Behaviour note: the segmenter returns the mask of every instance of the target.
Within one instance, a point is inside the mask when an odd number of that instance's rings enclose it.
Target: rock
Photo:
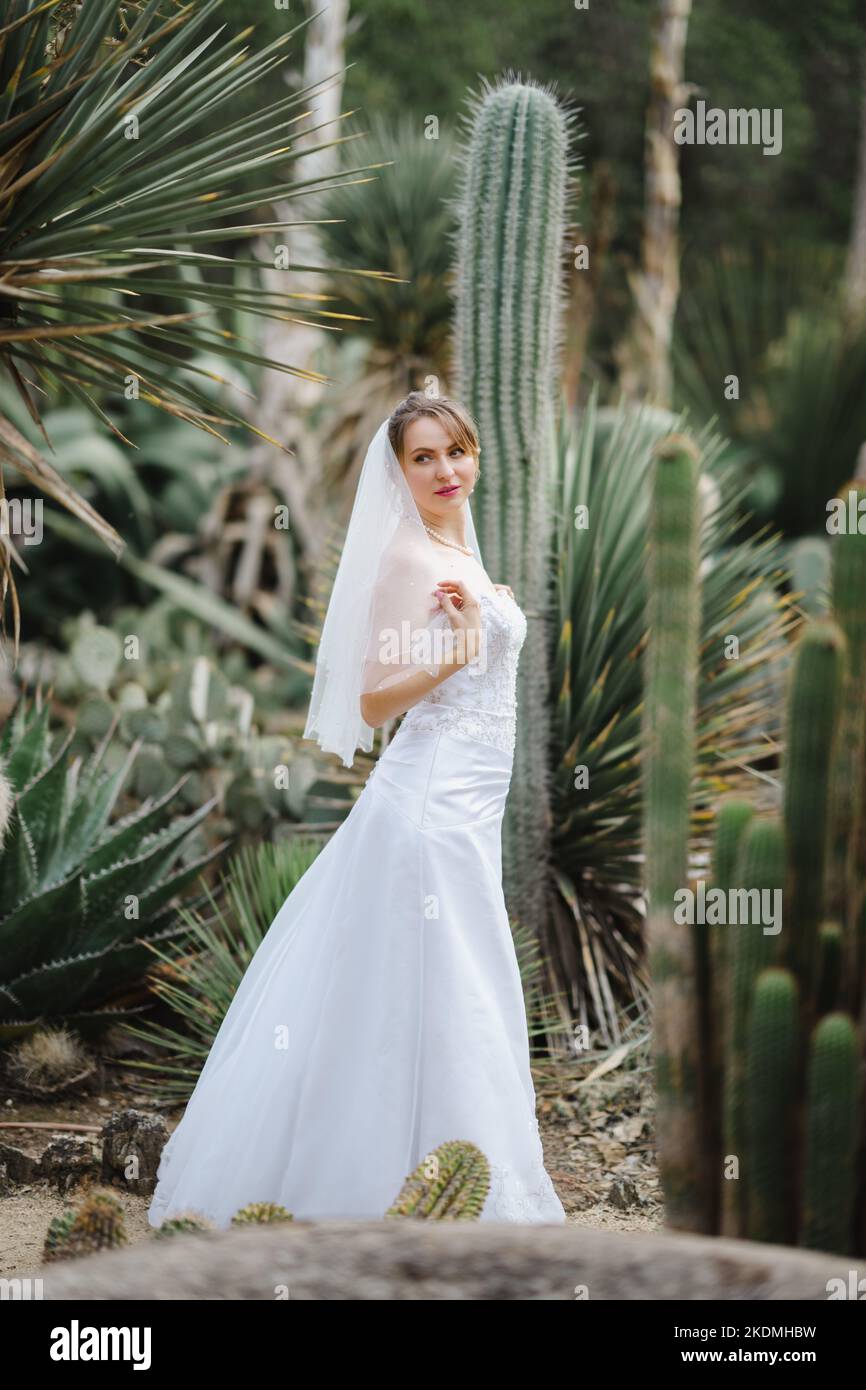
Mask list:
[[[642,1206],[643,1200],[634,1183],[629,1177],[621,1176],[614,1179],[611,1184],[608,1193],[608,1200],[611,1205],[625,1211]]]
[[[595,1300],[828,1300],[828,1280],[848,1280],[851,1267],[866,1277],[866,1260],[751,1242],[670,1232],[614,1232],[575,1227],[399,1220],[373,1222],[295,1222],[145,1240],[127,1249],[44,1266],[34,1274],[43,1280],[43,1296],[48,1301],[273,1300],[574,1300],[582,1296]]]
[[[4,1142],[0,1142],[0,1187],[3,1191],[3,1195],[8,1195],[12,1185],[31,1182],[38,1175],[39,1159],[19,1148]]]
[[[54,1184],[62,1195],[86,1178],[92,1179],[98,1171],[98,1160],[93,1141],[85,1136],[75,1135],[63,1135],[52,1140],[44,1151],[34,1174]]]
[[[141,1195],[150,1195],[155,1187],[157,1171],[163,1148],[168,1138],[168,1130],[163,1117],[131,1109],[112,1114],[101,1130],[102,1153],[101,1180],[105,1182],[117,1182],[131,1192]]]

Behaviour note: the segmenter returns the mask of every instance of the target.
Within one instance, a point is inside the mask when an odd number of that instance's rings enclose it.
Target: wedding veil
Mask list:
[[[356,496],[321,635],[304,739],[315,739],[324,751],[338,753],[346,767],[351,767],[356,749],[372,750],[373,730],[363,719],[360,710],[360,695],[400,681],[422,668],[435,674],[442,656],[442,635],[451,629],[432,592],[442,576],[442,549],[428,535],[408,484],[389,439],[387,418],[379,427],[368,448],[358,483]],[[481,557],[468,499],[466,541],[480,563]]]

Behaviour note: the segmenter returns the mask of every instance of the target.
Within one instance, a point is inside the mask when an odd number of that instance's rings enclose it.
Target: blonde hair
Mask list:
[[[457,402],[445,397],[428,397],[423,391],[412,391],[395,409],[388,421],[388,437],[397,458],[402,464],[403,458],[403,445],[407,426],[415,420],[424,416],[438,419],[453,434],[455,443],[460,445],[466,453],[478,456],[480,450],[477,428],[470,414]]]

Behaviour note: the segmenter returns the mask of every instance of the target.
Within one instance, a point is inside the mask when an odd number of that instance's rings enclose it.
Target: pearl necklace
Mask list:
[[[425,523],[421,522],[425,530],[433,537],[443,543],[456,549],[469,556],[473,556],[474,552],[470,547],[466,547],[443,536]]]

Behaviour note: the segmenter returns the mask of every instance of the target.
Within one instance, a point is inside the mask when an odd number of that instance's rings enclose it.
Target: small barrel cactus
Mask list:
[[[46,1237],[44,1256],[45,1262],[83,1256],[127,1245],[122,1204],[116,1195],[108,1190],[95,1188],[86,1194],[77,1209],[65,1212],[51,1223]]]
[[[490,1168],[486,1157],[478,1147],[468,1141],[449,1141],[442,1144],[424,1158],[405,1182],[395,1201],[384,1215],[420,1219],[474,1220],[479,1218],[490,1187]]]
[[[179,1235],[215,1230],[214,1224],[198,1212],[193,1211],[181,1212],[177,1217],[166,1219],[154,1232],[155,1237],[162,1238]]]
[[[293,1214],[281,1205],[267,1202],[251,1203],[238,1210],[232,1218],[231,1225],[256,1224],[267,1224],[294,1221]]]

